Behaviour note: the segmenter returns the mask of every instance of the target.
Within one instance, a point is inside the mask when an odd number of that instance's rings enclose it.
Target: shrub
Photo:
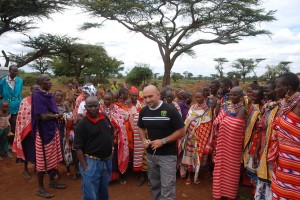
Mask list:
[[[40,74],[38,73],[23,73],[18,75],[23,79],[23,85],[28,86],[35,84],[36,84],[37,76]]]
[[[68,85],[69,83],[73,83],[74,81],[74,77],[60,76],[56,78],[57,82],[60,84],[64,85]]]

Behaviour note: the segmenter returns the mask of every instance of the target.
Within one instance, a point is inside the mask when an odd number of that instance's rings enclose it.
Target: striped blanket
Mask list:
[[[274,131],[271,138],[269,153],[268,156],[268,161],[274,161],[274,171],[272,179],[272,185],[273,199],[280,199],[284,200],[289,199],[300,199],[300,117],[295,114],[290,110],[278,117],[274,124],[275,133]],[[294,100],[300,103],[300,95],[298,92],[298,97]]]
[[[46,164],[45,164],[44,160],[44,156],[42,146],[42,142],[39,134],[37,131],[36,138],[36,164],[36,170],[39,172],[43,172],[52,169],[57,169],[58,167],[59,162],[62,161],[62,154],[60,144],[59,131],[57,130],[55,134],[55,135],[50,143],[44,145],[45,150]]]
[[[218,136],[216,149],[215,166],[213,174],[213,197],[217,199],[224,197],[235,199],[237,194],[240,176],[240,169],[242,150],[244,136],[245,126],[245,119],[236,118],[236,117],[225,116],[220,125]]]

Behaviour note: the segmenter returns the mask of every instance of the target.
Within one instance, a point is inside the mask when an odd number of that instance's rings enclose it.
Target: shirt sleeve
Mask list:
[[[146,107],[142,108],[142,109],[139,114],[138,123],[137,122],[138,127],[143,128],[145,128],[144,125],[142,118],[144,115]]]
[[[83,119],[80,121],[79,122],[75,128],[74,133],[75,134],[74,141],[74,149],[83,149],[85,144],[84,131],[83,123]]]
[[[81,102],[78,108],[78,114],[80,114],[84,115],[85,113],[85,101]]]
[[[172,113],[170,119],[171,119],[171,123],[174,130],[175,131],[179,129],[180,129],[185,126],[184,123],[184,122],[180,114],[175,107],[173,107],[171,113]]]

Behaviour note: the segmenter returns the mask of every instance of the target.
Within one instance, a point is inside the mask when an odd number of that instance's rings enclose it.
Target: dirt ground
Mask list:
[[[38,185],[36,176],[33,171],[33,165],[29,165],[29,169],[32,177],[30,180],[25,180],[22,175],[23,169],[23,163],[15,163],[15,159],[4,158],[4,161],[0,161],[0,200],[40,200],[41,198],[35,195]],[[126,177],[127,182],[124,186],[116,182],[109,185],[109,194],[111,200],[151,200],[150,190],[148,184],[146,183],[142,186],[136,186],[136,183],[134,175],[130,175]],[[176,185],[176,199],[179,200],[208,200],[212,199],[212,182],[211,178],[205,178],[203,174],[200,178],[202,182],[198,185],[185,185],[185,180],[178,179]],[[45,185],[47,190],[55,195],[52,199],[55,200],[81,200],[81,192],[80,187],[81,181],[80,179],[72,180],[65,175],[65,170],[62,165],[60,168],[61,175],[61,179],[59,182],[67,184],[67,189],[63,190],[56,190],[47,187],[48,183],[48,177],[45,177]],[[240,187],[238,199],[245,200],[251,199],[250,189],[246,187]],[[187,89],[192,92],[202,87],[205,83],[203,82],[196,82],[198,83],[188,85],[184,84],[182,88]],[[66,91],[66,86],[58,86],[53,86],[51,91],[55,91],[57,88]],[[24,97],[28,95],[29,91],[28,87],[24,87],[23,93]]]
[[[33,171],[33,165],[29,165],[30,174],[33,177],[29,180],[25,180],[22,175],[23,167],[23,163],[15,163],[15,159],[4,158],[4,161],[0,161],[0,200],[36,200],[43,199],[35,195],[38,185],[36,176]],[[142,186],[136,186],[136,183],[134,175],[130,175],[126,177],[127,182],[124,186],[116,182],[109,185],[109,194],[111,200],[150,200],[151,197],[148,184],[146,183]],[[202,174],[201,179],[201,183],[198,185],[185,185],[185,180],[178,179],[176,185],[176,192],[177,200],[195,200],[197,199],[208,200],[212,199],[212,182],[211,178],[205,178]],[[63,190],[57,190],[47,187],[48,183],[48,177],[45,177],[45,185],[48,190],[55,195],[52,199],[55,200],[81,200],[81,192],[80,187],[81,181],[80,179],[72,180],[65,175],[65,171],[63,165],[60,168],[61,175],[61,179],[59,182],[67,184],[67,189]],[[240,187],[239,195],[238,199],[244,200],[251,199],[249,188]]]

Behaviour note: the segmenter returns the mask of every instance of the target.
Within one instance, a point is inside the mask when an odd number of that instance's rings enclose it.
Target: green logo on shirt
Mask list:
[[[165,117],[167,115],[167,111],[161,111],[161,116]]]

